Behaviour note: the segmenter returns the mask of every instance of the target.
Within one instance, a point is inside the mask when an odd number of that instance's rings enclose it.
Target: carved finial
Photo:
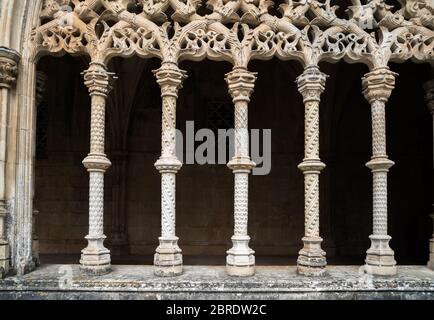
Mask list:
[[[11,49],[4,47],[0,47],[0,88],[11,88],[16,83],[16,79],[18,74],[18,67],[17,65],[20,59],[19,53]]]
[[[384,67],[382,68],[378,68],[366,74],[362,79],[363,93],[366,99],[371,103],[375,101],[387,102],[395,85],[395,79],[398,75],[397,73],[390,71],[388,67]]]

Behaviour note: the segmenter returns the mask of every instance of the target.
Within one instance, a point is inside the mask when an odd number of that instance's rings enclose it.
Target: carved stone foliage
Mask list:
[[[0,47],[0,88],[11,88],[15,84],[17,77],[18,72],[18,68],[17,64],[20,58],[18,53],[10,49],[4,47]]]
[[[33,30],[31,38],[35,47],[35,56],[42,54],[87,54],[94,61],[105,63],[114,56],[128,57],[135,54],[144,57],[157,57],[164,61],[176,63],[183,59],[200,60],[206,57],[215,60],[227,60],[240,67],[246,67],[250,59],[269,59],[275,56],[281,59],[299,60],[304,66],[315,65],[324,60],[332,62],[344,59],[349,62],[362,62],[373,68],[386,67],[389,61],[401,62],[409,59],[433,62],[434,41],[433,8],[429,2],[416,0],[400,0],[400,6],[388,6],[384,0],[352,1],[352,5],[347,8],[347,18],[338,17],[335,12],[337,8],[328,1],[310,0],[288,0],[279,7],[281,15],[271,15],[269,9],[274,3],[268,0],[209,0],[207,4],[212,13],[200,15],[197,10],[202,2],[198,0],[44,0],[41,16],[41,24]],[[169,11],[174,13],[168,18]]]

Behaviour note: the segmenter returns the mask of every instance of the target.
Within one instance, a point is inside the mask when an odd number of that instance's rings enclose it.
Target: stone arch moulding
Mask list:
[[[390,61],[401,62],[408,60],[433,63],[434,58],[433,6],[424,1],[414,0],[401,0],[396,7],[388,6],[383,0],[351,1],[346,20],[337,16],[329,1],[288,1],[280,6],[281,15],[273,15],[268,11],[272,1],[209,1],[211,13],[203,16],[196,11],[201,1],[162,0],[155,4],[145,0],[51,0],[21,1],[3,0],[0,24],[5,30],[0,36],[0,44],[20,52],[21,58],[18,67],[19,75],[16,88],[11,91],[9,108],[11,123],[7,138],[6,199],[8,210],[8,237],[11,249],[11,267],[20,275],[34,268],[32,257],[32,225],[34,181],[35,109],[35,64],[40,55],[85,54],[91,58],[91,64],[84,77],[95,102],[95,127],[104,126],[101,115],[113,75],[106,70],[107,63],[113,56],[126,57],[137,55],[143,58],[156,57],[162,61],[161,68],[155,73],[163,95],[163,118],[162,155],[156,166],[162,175],[162,200],[167,199],[166,195],[175,195],[175,175],[181,167],[174,154],[173,128],[176,111],[176,97],[187,74],[177,66],[182,59],[197,61],[205,58],[228,61],[234,65],[226,80],[235,106],[235,118],[238,128],[247,128],[247,108],[257,75],[248,70],[248,63],[254,59],[266,60],[275,57],[284,60],[296,60],[303,65],[304,71],[297,80],[299,90],[304,99],[306,112],[306,157],[299,167],[305,176],[306,232],[298,262],[300,273],[318,275],[324,272],[326,261],[319,235],[319,219],[318,188],[320,171],[326,166],[319,160],[319,112],[320,96],[324,90],[327,77],[318,67],[320,61],[335,62],[344,60],[350,63],[364,62],[370,70],[363,79],[364,95],[371,105],[373,128],[373,158],[367,165],[372,170],[376,193],[374,197],[374,232],[371,237],[372,247],[368,252],[367,262],[373,274],[391,274],[396,270],[392,251],[388,248],[387,221],[387,172],[394,163],[387,158],[384,124],[385,105],[393,89],[396,75],[387,68]],[[250,275],[254,273],[254,252],[248,247],[247,216],[248,174],[255,164],[251,162],[246,147],[248,141],[240,129],[237,137],[236,156],[228,165],[234,174],[236,199],[234,216],[235,220],[234,248],[230,250],[227,262],[229,273],[233,275]],[[101,135],[94,138],[95,145],[85,162],[91,177],[91,189],[94,193],[90,223],[89,246],[101,249],[97,256],[82,257],[83,266],[96,273],[109,271],[110,260],[102,245],[101,218],[103,200],[100,196],[104,170],[111,166],[100,143]],[[158,275],[171,275],[182,271],[182,258],[175,234],[175,203],[163,203],[161,249],[156,255],[156,262],[163,251],[174,256],[173,269],[157,268]],[[142,12],[136,13],[130,6],[137,4]],[[166,14],[170,9],[174,12],[169,20]],[[377,252],[379,247],[383,248],[384,256]],[[247,256],[248,264],[240,261]]]

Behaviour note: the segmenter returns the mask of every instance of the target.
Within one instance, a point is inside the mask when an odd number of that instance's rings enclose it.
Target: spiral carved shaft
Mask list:
[[[175,131],[176,123],[176,97],[169,95],[165,95],[167,96],[163,96],[162,125],[162,157],[176,157],[176,129]]]
[[[162,122],[161,145],[161,157],[154,166],[161,172],[161,230],[163,238],[171,238],[175,237],[176,231],[176,174],[180,169],[182,165],[180,161],[176,158],[176,105],[178,96],[178,92],[182,87],[182,81],[186,78],[185,71],[179,69],[177,65],[167,62],[162,64],[160,69],[154,71],[157,81],[161,88],[162,102]]]
[[[306,68],[302,75],[297,79],[298,87],[300,92],[303,96],[305,107],[305,156],[302,163],[299,165],[299,169],[304,172],[305,210],[305,236],[311,238],[319,238],[319,175],[321,171],[325,166],[320,160],[319,155],[319,111],[320,97],[325,88],[326,75],[319,71],[319,67],[313,66]]]
[[[162,213],[162,237],[175,237],[176,223],[175,215],[176,209],[175,195],[176,187],[175,189],[176,175],[173,173],[163,173],[162,176],[162,195],[161,199]]]
[[[306,174],[304,178],[305,186],[305,237],[319,237],[319,174]]]
[[[307,101],[305,104],[305,159],[319,159],[319,101]]]

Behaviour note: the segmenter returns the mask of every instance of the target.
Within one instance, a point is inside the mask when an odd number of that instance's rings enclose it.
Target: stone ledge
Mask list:
[[[254,277],[244,278],[227,277],[224,266],[186,266],[184,274],[171,278],[160,278],[153,275],[153,266],[113,266],[113,272],[107,275],[96,277],[81,275],[78,265],[44,265],[32,273],[19,277],[10,277],[0,281],[0,299],[427,299],[434,300],[434,271],[422,266],[399,266],[397,276],[372,278],[365,275],[359,275],[359,266],[329,266],[327,275],[319,278],[311,278],[297,275],[295,266],[285,267],[257,267],[257,273]]]

